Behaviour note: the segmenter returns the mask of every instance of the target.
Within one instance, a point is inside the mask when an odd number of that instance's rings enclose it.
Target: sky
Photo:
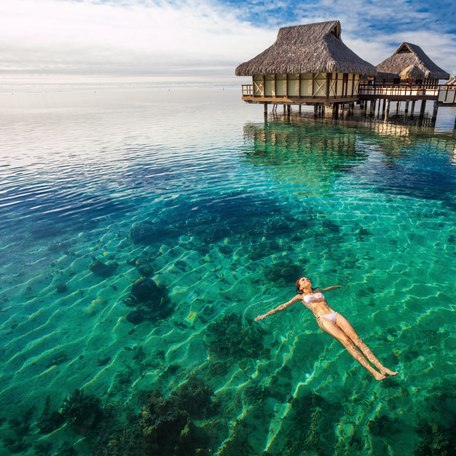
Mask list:
[[[456,2],[452,0],[392,0],[388,2],[368,0],[322,0],[310,1],[280,0],[272,1],[256,0],[0,0],[0,77],[39,76],[47,75],[86,76],[151,76],[169,78],[232,78],[237,65],[253,57],[274,43],[279,27],[337,19],[341,21],[343,42],[362,58],[375,65],[387,58],[404,40],[419,45],[438,65],[451,74],[456,74]]]

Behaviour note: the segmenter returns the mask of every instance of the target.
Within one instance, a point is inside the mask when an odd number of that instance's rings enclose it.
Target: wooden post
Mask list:
[[[438,102],[437,99],[434,103],[433,112],[431,122],[432,125],[435,125],[436,120],[438,111]]]
[[[370,109],[370,116],[373,117],[375,113],[376,100],[371,100]]]
[[[387,120],[389,116],[390,104],[390,99],[387,99],[386,102],[386,107],[384,119]]]
[[[318,115],[318,104],[315,104],[314,107],[314,117],[317,117]]]
[[[386,98],[383,99],[382,108],[382,112],[381,110],[382,117],[384,117],[386,106]]]
[[[400,101],[397,101],[396,104],[396,115],[398,115],[399,109]]]
[[[410,117],[413,117],[414,113],[415,106],[416,100],[413,100],[411,104],[410,115]]]
[[[264,103],[264,116],[267,117],[268,113],[268,104],[266,103]]]
[[[405,106],[405,114],[407,114],[409,110],[409,101],[406,101]]]
[[[302,106],[303,105],[299,104],[299,114],[301,114],[302,110]]]
[[[427,100],[423,100],[421,101],[420,118],[423,118],[425,113],[426,101]]]
[[[286,112],[286,106],[287,105],[283,104],[283,113],[285,116]]]

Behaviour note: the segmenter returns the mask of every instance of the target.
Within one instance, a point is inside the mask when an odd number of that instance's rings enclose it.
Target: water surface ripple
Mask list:
[[[94,91],[75,88],[46,93],[1,94],[0,193],[0,334],[2,339],[0,382],[0,453],[5,454],[64,454],[71,447],[79,454],[203,454],[226,455],[380,454],[446,454],[455,444],[455,276],[456,141],[451,132],[372,120],[335,122],[296,115],[263,120],[261,108],[241,104],[237,88],[184,89],[152,88],[145,90],[107,88]],[[353,361],[340,344],[321,332],[309,312],[299,304],[256,324],[252,318],[294,296],[293,282],[304,273],[318,286],[343,285],[327,296],[331,306],[349,318],[359,334],[385,364],[400,371],[399,377],[378,383]],[[147,287],[146,295],[134,295],[139,283]]]

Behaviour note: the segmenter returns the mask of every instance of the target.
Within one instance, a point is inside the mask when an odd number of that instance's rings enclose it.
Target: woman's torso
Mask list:
[[[302,303],[313,313],[315,317],[318,317],[329,313],[334,312],[329,306],[324,296],[321,292],[316,291],[309,294],[302,294]]]

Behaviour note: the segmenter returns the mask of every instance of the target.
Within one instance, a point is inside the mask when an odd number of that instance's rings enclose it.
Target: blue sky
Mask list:
[[[95,75],[144,76],[231,78],[237,64],[253,57],[273,43],[279,27],[283,26],[339,19],[342,25],[342,40],[364,59],[375,65],[390,55],[403,40],[419,45],[440,66],[451,74],[456,74],[456,2],[448,0],[421,1],[393,0],[388,3],[368,0],[269,1],[257,0],[241,1],[227,0],[0,0],[0,73],[5,76],[32,75]]]

